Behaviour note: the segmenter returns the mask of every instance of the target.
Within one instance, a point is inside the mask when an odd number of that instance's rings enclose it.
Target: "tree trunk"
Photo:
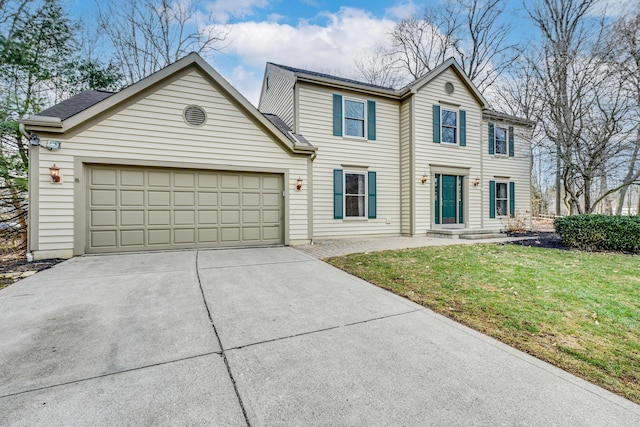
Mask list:
[[[558,145],[556,156],[556,177],[555,186],[556,190],[555,201],[555,211],[556,216],[561,216],[562,212],[561,208],[562,198],[561,196],[562,192],[561,173],[562,175],[561,150]]]

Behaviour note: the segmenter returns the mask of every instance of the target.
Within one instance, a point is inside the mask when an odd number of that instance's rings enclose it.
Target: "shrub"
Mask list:
[[[625,216],[613,216],[590,214],[584,214],[557,218],[553,221],[555,229],[565,245],[583,250],[594,251],[620,251],[630,253],[640,253],[640,216],[629,217]]]

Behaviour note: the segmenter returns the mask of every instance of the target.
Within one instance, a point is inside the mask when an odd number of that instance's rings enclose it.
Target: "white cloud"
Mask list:
[[[222,23],[226,23],[232,19],[237,18],[243,18],[254,15],[255,9],[266,8],[269,4],[268,0],[217,0],[208,4],[207,9],[215,14],[216,20]]]
[[[391,17],[389,18],[400,20],[414,16],[419,10],[419,6],[415,4],[412,0],[405,0],[407,1],[402,1],[386,9],[385,12],[386,16]]]
[[[312,24],[301,20],[296,26],[275,22],[245,22],[230,24],[229,45],[224,51],[225,55],[236,56],[242,68],[236,68],[229,74],[229,79],[252,103],[257,104],[262,75],[249,86],[248,70],[254,69],[256,74],[262,73],[266,62],[272,62],[350,77],[355,75],[354,59],[363,52],[371,51],[387,42],[387,36],[395,22],[389,19],[379,19],[364,10],[343,7],[336,13],[324,13],[320,16],[326,20],[324,25]]]

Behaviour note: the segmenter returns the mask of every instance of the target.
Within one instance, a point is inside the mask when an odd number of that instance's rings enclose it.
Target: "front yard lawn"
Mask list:
[[[413,301],[572,373],[640,404],[640,257],[630,255],[557,250],[512,245],[480,244],[433,247],[353,255],[327,259],[330,264]]]

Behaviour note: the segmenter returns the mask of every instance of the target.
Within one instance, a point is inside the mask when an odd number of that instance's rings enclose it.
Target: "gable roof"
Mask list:
[[[297,79],[316,83],[379,95],[386,96],[399,99],[403,99],[414,94],[424,86],[448,69],[452,69],[475,98],[483,109],[489,105],[484,97],[471,81],[461,67],[453,57],[449,59],[433,69],[423,76],[412,82],[402,88],[398,89],[377,85],[332,75],[273,63],[267,62],[267,68],[276,67],[293,73]]]
[[[95,91],[84,95],[80,94],[50,108],[37,115],[31,116],[20,121],[28,130],[58,133],[66,133],[101,114],[119,107],[135,96],[140,94],[168,78],[190,67],[194,67],[198,69],[211,79],[225,92],[239,104],[239,108],[259,123],[283,145],[295,153],[310,154],[316,151],[317,147],[313,146],[306,141],[302,142],[292,139],[269,120],[201,57],[197,53],[193,52],[151,75],[115,93]],[[104,98],[99,99],[103,94]]]

